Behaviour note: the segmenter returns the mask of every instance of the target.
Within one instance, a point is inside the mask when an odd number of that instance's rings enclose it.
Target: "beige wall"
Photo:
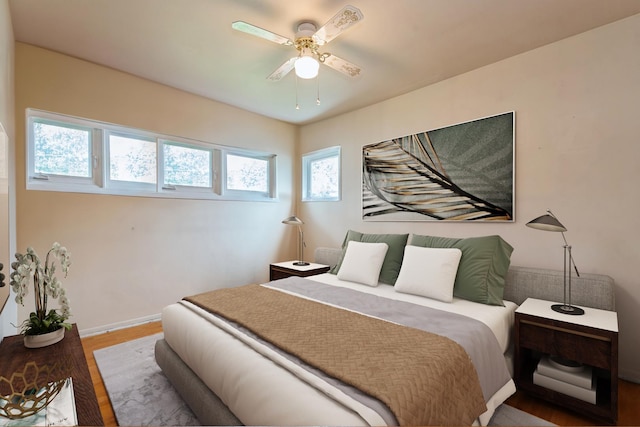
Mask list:
[[[267,263],[292,257],[295,252],[295,233],[279,221],[293,211],[292,192],[299,193],[299,154],[338,144],[343,147],[343,201],[334,203],[299,203],[297,213],[304,219],[308,253],[318,246],[338,246],[348,228],[372,232],[407,232],[451,236],[500,234],[514,246],[513,264],[553,268],[561,267],[562,250],[560,236],[528,229],[523,224],[551,208],[569,229],[568,235],[580,271],[610,274],[616,281],[620,328],[620,359],[622,376],[640,381],[640,337],[635,330],[640,321],[640,290],[633,267],[640,259],[634,226],[639,208],[637,159],[640,155],[637,142],[640,99],[639,15],[483,68],[364,109],[315,124],[297,128],[105,68],[26,45],[16,44],[16,152],[18,213],[18,248],[32,245],[41,250],[57,239],[71,249],[74,262],[67,283],[76,321],[83,330],[93,330],[157,314],[162,306],[184,295],[217,286],[230,286],[267,279]],[[153,199],[24,191],[24,110],[27,106],[218,143],[271,150],[278,154],[280,203],[259,203]],[[511,110],[516,111],[516,222],[505,224],[402,223],[362,222],[360,214],[360,154],[362,145],[393,137],[431,129]],[[0,96],[0,121],[12,116],[8,94]],[[6,0],[0,0],[0,22],[8,21]],[[12,49],[1,39],[0,54],[12,56]],[[0,69],[3,82],[12,74],[9,66]]]
[[[183,92],[120,72],[29,45],[16,43],[16,128],[17,216],[18,248],[23,251],[29,245],[43,254],[54,241],[59,241],[71,251],[73,263],[65,283],[74,315],[72,321],[77,322],[81,331],[90,332],[157,315],[162,307],[187,295],[218,287],[237,285],[268,280],[268,266],[270,262],[288,259],[296,237],[294,230],[281,224],[281,220],[291,214],[293,163],[296,127]],[[29,191],[25,191],[25,109],[30,107],[215,143],[277,153],[279,202],[248,202],[185,200]],[[19,318],[23,319],[32,306],[19,309]]]
[[[0,157],[0,262],[4,264],[4,270],[6,287],[0,289],[0,341],[3,336],[11,334],[13,330],[11,323],[16,323],[16,305],[11,299],[5,304],[9,297],[9,267],[15,242],[15,235],[12,225],[14,219],[15,199],[13,192],[9,192],[9,187],[13,185],[12,172],[12,164],[7,160],[11,157],[14,135],[14,40],[8,2],[7,0],[0,0],[0,138],[0,148],[5,152],[6,158]]]
[[[300,136],[302,153],[337,144],[343,145],[343,201],[331,203],[300,203],[300,216],[306,221],[305,234],[309,247],[338,246],[348,228],[369,232],[409,232],[447,236],[501,235],[515,247],[511,262],[518,265],[562,269],[562,240],[560,235],[538,231],[525,227],[525,223],[551,209],[569,229],[567,236],[580,271],[607,274],[615,278],[620,330],[620,363],[622,376],[640,381],[640,334],[636,333],[640,320],[640,287],[637,267],[640,260],[637,225],[640,210],[639,169],[640,147],[638,143],[640,102],[640,14],[632,17],[474,71],[355,112],[303,127]],[[492,224],[417,222],[363,222],[361,218],[361,146],[381,140],[436,128],[512,110],[516,111],[516,219],[514,223]]]
[[[13,79],[14,49],[14,40],[10,14],[8,0],[0,0],[0,122],[9,136],[13,139],[14,121],[14,100]]]

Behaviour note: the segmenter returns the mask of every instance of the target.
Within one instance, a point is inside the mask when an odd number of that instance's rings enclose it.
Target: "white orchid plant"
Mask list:
[[[24,298],[28,293],[29,284],[33,283],[35,298],[35,311],[30,314],[29,318],[22,323],[20,327],[22,335],[38,335],[55,331],[62,327],[69,330],[72,324],[65,322],[71,315],[68,298],[60,280],[55,276],[57,260],[66,278],[71,261],[69,252],[56,241],[47,253],[44,265],[32,247],[28,247],[25,254],[15,253],[17,261],[11,264],[13,271],[10,276],[10,284],[16,295],[15,301],[24,306]],[[48,297],[57,299],[60,305],[60,311],[52,309],[47,312]]]

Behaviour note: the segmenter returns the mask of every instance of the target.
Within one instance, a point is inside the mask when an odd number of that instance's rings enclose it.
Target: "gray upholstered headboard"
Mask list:
[[[511,266],[507,275],[504,293],[504,299],[520,304],[530,297],[552,301],[563,301],[563,271],[515,266]],[[572,303],[576,305],[609,310],[615,310],[614,280],[610,277],[605,275],[583,273],[580,277],[572,276]],[[335,266],[338,262],[342,249],[336,248],[318,247],[315,251],[315,262],[326,265]]]

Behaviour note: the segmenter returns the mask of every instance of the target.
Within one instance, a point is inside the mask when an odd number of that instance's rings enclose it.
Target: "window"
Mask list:
[[[163,145],[163,168],[164,176],[163,185],[170,188],[176,186],[181,186],[201,188],[208,188],[212,186],[212,151],[204,148],[181,145],[167,141]]]
[[[141,184],[151,184],[155,186],[157,179],[156,167],[157,161],[157,145],[155,140],[142,138],[133,136],[127,136],[115,134],[108,134],[109,181],[118,181],[122,183]]]
[[[226,200],[276,200],[275,162],[276,156],[272,154],[217,145],[181,138],[167,137],[142,130],[35,110],[27,109],[28,133],[27,156],[27,189],[157,197],[221,199]]]
[[[302,201],[337,201],[341,199],[340,189],[341,185],[340,162],[340,158],[341,150],[339,146],[335,146],[306,154],[302,156]]]
[[[232,190],[256,191],[263,192],[267,191],[268,177],[268,164],[267,160],[231,154],[226,155],[227,175],[227,189]]]
[[[225,193],[244,192],[251,192],[269,197],[272,192],[271,187],[271,182],[275,180],[272,177],[272,172],[275,168],[275,156],[257,156],[246,153],[228,152],[225,155],[226,182],[225,187]]]
[[[30,168],[37,179],[46,180],[53,178],[78,178],[91,179],[93,170],[91,162],[92,156],[92,138],[93,132],[92,128],[78,126],[71,123],[64,123],[35,118],[29,123],[32,135],[33,154],[30,158]]]

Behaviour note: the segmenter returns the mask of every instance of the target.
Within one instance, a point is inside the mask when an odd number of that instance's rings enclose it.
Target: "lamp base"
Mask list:
[[[584,310],[578,307],[573,306],[564,304],[555,304],[551,306],[552,310],[553,310],[560,313],[571,315],[582,315],[585,313]]]
[[[307,266],[311,264],[308,262],[300,261],[296,261],[298,262],[294,262],[293,265],[298,266]]]

